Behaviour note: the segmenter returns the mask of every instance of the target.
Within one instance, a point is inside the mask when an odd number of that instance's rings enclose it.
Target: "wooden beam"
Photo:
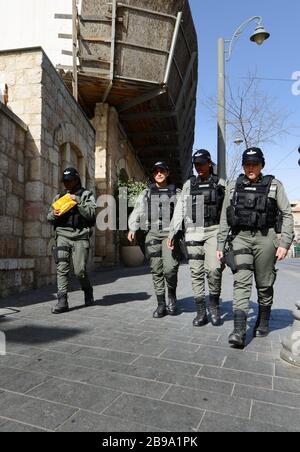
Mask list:
[[[137,138],[141,137],[141,138],[150,136],[153,137],[163,137],[174,136],[178,136],[182,133],[181,132],[172,130],[168,131],[164,130],[159,131],[157,130],[148,130],[150,131],[138,132],[128,132],[128,136],[135,138]]]
[[[136,106],[146,102],[150,100],[166,93],[166,88],[164,85],[163,87],[159,87],[144,94],[125,103],[118,106],[117,109],[119,113],[126,111]]]
[[[162,144],[160,145],[156,145],[140,146],[136,146],[135,149],[142,152],[144,151],[148,152],[153,151],[153,152],[161,150],[167,152],[179,152],[180,150],[180,148],[178,146],[174,145],[166,145]]]
[[[77,102],[78,100],[78,77],[77,66],[78,44],[78,19],[77,0],[72,0],[72,39],[73,67],[73,82],[72,80],[73,88],[73,95]]]
[[[126,121],[130,122],[128,121],[144,120],[153,118],[154,119],[158,119],[169,118],[177,116],[177,112],[167,111],[154,111],[152,112],[135,112],[131,113],[123,114],[120,115],[120,119]]]

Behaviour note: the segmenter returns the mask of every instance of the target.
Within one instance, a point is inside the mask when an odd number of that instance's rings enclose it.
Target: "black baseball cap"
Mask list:
[[[198,163],[199,164],[203,165],[211,161],[212,160],[210,152],[204,149],[200,149],[194,154],[193,159],[193,163],[194,165]]]
[[[80,179],[80,176],[78,172],[75,168],[67,168],[64,172],[63,174],[62,181],[68,181],[75,180],[76,178]]]
[[[154,172],[158,169],[162,169],[168,172],[169,172],[169,167],[166,162],[161,162],[163,161],[155,163],[152,169],[152,172]]]
[[[253,147],[246,150],[243,155],[243,167],[247,162],[251,162],[260,163],[263,165],[264,168],[265,164],[265,160],[264,155],[261,149],[256,147]]]

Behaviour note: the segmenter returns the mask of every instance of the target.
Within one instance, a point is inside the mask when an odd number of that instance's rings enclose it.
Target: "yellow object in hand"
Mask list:
[[[66,213],[72,209],[77,205],[77,202],[72,200],[70,194],[68,194],[59,199],[54,203],[53,202],[52,206],[54,210],[59,210],[60,212],[60,216],[64,215]]]

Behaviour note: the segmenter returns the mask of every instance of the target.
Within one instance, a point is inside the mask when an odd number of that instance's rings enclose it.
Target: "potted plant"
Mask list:
[[[128,231],[119,231],[120,254],[123,263],[128,267],[137,267],[142,266],[145,260],[145,257],[136,239],[132,243],[128,241],[127,237],[128,235]],[[146,182],[137,181],[133,179],[128,179],[126,180],[119,180],[116,188],[117,194],[117,199],[119,200],[121,196],[125,196],[128,208],[127,213],[129,217],[133,210],[137,199],[140,194],[148,187]],[[127,189],[125,190],[120,190],[121,189]]]

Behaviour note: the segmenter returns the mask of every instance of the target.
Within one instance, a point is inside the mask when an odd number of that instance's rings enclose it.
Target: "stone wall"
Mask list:
[[[43,51],[39,48],[16,51],[0,52],[0,83],[8,83],[9,93],[9,107],[28,127],[23,159],[2,172],[4,180],[9,180],[10,170],[16,175],[20,173],[18,177],[23,178],[22,187],[18,184],[19,192],[10,209],[16,209],[18,204],[23,220],[23,239],[22,250],[18,250],[21,258],[28,259],[33,259],[35,264],[34,285],[38,287],[54,282],[55,278],[55,267],[51,254],[53,232],[46,219],[48,209],[54,197],[61,190],[60,181],[62,172],[65,167],[70,165],[75,166],[81,172],[83,181],[89,189],[94,189],[95,161],[95,131],[81,108],[69,92],[50,61]],[[0,265],[0,273],[5,277],[7,270],[3,270]],[[14,146],[11,139],[6,136],[4,140]],[[11,211],[9,224],[15,221]],[[1,292],[8,291],[7,287],[2,287]],[[19,223],[19,234],[22,228]]]
[[[12,290],[21,291],[25,288],[32,286],[34,279],[34,260],[30,259],[24,259],[23,246],[24,248],[24,211],[25,189],[25,151],[27,130],[27,126],[4,105],[0,102],[0,213],[0,229],[1,233],[0,242],[0,295],[5,296]]]
[[[97,197],[103,195],[113,195],[116,183],[118,181],[121,171],[125,171],[128,177],[138,180],[145,180],[145,173],[143,167],[136,157],[134,151],[121,126],[116,109],[106,104],[101,103],[96,106],[95,115],[93,122],[96,132],[96,191]],[[117,234],[111,231],[101,232],[97,230],[96,235],[95,262],[107,265],[115,264],[119,262],[119,247]]]

